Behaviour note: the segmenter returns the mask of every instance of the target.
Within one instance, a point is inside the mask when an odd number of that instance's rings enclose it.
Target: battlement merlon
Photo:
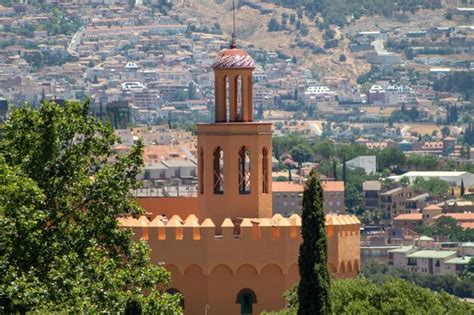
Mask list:
[[[269,264],[276,264],[284,271],[289,269],[297,260],[301,238],[301,218],[295,214],[287,219],[276,213],[272,218],[262,218],[258,219],[244,218],[236,220],[225,219],[218,230],[211,219],[207,218],[200,225],[197,217],[193,215],[188,216],[184,221],[177,215],[172,216],[168,222],[159,216],[150,222],[147,218],[143,216],[137,219],[129,217],[119,219],[120,226],[133,230],[133,240],[146,240],[151,248],[151,258],[154,263],[164,262],[169,265],[175,265],[182,273],[191,265],[199,265],[206,274],[211,272],[214,267],[221,264],[226,264],[235,270],[240,266],[247,263],[254,265],[259,271]],[[328,262],[337,265],[337,261],[343,259],[352,249],[345,246],[341,247],[332,244],[345,244],[344,239],[359,239],[360,222],[354,216],[326,215],[326,229],[328,237],[328,249],[330,249]],[[219,235],[215,232],[220,230]]]
[[[129,228],[133,231],[135,240],[151,240],[155,239],[160,241],[169,240],[193,240],[195,241],[209,239],[220,240],[250,240],[254,241],[271,239],[276,240],[284,238],[293,239],[300,239],[301,223],[301,216],[294,214],[288,218],[285,218],[279,214],[275,214],[272,218],[241,218],[233,221],[229,218],[225,219],[220,228],[221,233],[216,233],[217,230],[212,219],[206,218],[201,225],[198,219],[195,215],[188,216],[185,220],[181,219],[178,215],[174,215],[168,220],[158,216],[150,222],[146,216],[142,216],[138,218],[128,217],[119,218],[119,225],[124,228]],[[360,222],[356,217],[348,215],[336,215],[328,214],[326,217],[326,228],[329,239],[335,236],[347,236],[359,233]],[[157,237],[152,238],[149,234],[153,234]]]

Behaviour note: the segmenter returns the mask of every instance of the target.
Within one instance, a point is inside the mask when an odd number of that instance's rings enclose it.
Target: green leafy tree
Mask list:
[[[416,177],[413,183],[413,187],[418,190],[421,190],[429,192],[434,195],[439,196],[446,194],[449,188],[449,184],[439,178],[430,178],[427,180],[421,177]]]
[[[298,299],[299,303],[298,314],[331,314],[331,304],[329,299],[330,279],[329,271],[327,265],[327,244],[325,228],[325,216],[323,208],[323,191],[317,174],[312,172],[305,188],[303,199],[302,224],[302,234],[303,242],[300,246],[299,259],[299,269],[301,278],[298,289]]]
[[[271,32],[277,31],[280,30],[281,26],[279,22],[275,19],[277,18],[272,17],[269,22],[268,25],[268,31]]]
[[[409,178],[405,176],[400,179],[400,184],[403,186],[409,186],[410,182]]]
[[[187,94],[188,92],[187,98],[190,99],[195,99],[196,97],[196,83],[192,81],[190,83],[189,81],[188,87]]]
[[[430,236],[447,236],[451,241],[468,242],[474,242],[474,229],[464,229],[460,227],[455,219],[448,216],[442,216],[434,221],[432,225],[426,226],[421,226],[416,228],[416,231],[422,234]]]
[[[290,153],[294,159],[298,162],[298,163],[301,168],[301,163],[305,162],[310,160],[313,154],[313,152],[309,146],[310,145],[302,144],[298,144],[297,146],[293,147],[290,151]]]
[[[406,157],[405,155],[400,149],[396,148],[387,148],[379,151],[378,152],[376,156],[377,156],[377,160],[379,169],[382,170],[386,168],[392,168],[401,166],[405,165]]]
[[[466,272],[472,274],[474,274],[474,257],[471,257],[470,261],[469,262],[466,267]]]
[[[474,307],[470,304],[461,300],[457,297],[450,295],[443,291],[435,292],[427,288],[420,287],[412,282],[388,277],[380,283],[362,277],[354,279],[338,279],[332,282],[330,296],[333,310],[331,314],[472,314],[474,311]],[[287,309],[271,314],[276,315],[295,315],[298,308],[298,301],[295,297],[295,292],[299,288],[293,287],[285,293],[284,297],[287,299],[288,305]]]
[[[450,129],[449,128],[445,126],[445,128],[444,126],[441,130],[441,133],[443,138],[448,137],[450,133]]]
[[[136,187],[136,178],[142,165],[142,143],[138,143],[132,147],[129,154],[118,156],[113,154],[111,147],[117,140],[111,128],[97,121],[89,115],[90,105],[86,103],[68,102],[63,106],[44,101],[38,110],[27,106],[13,111],[3,127],[3,136],[0,143],[0,252],[0,313],[51,312],[84,313],[124,313],[127,304],[139,304],[143,312],[169,314],[180,312],[178,297],[164,293],[157,287],[166,288],[169,281],[169,273],[162,267],[151,264],[149,247],[143,242],[132,242],[130,231],[119,227],[117,219],[121,216],[139,216],[143,211],[129,199],[129,189]]]

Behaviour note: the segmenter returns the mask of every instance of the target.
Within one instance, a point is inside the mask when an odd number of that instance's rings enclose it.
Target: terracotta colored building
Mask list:
[[[298,254],[301,237],[301,218],[296,214],[286,218],[272,211],[271,163],[272,159],[272,123],[253,122],[252,87],[252,72],[255,67],[254,61],[246,52],[232,46],[221,51],[213,65],[215,76],[215,124],[198,124],[198,194],[197,203],[180,198],[175,201],[168,197],[162,204],[159,198],[140,201],[149,214],[138,219],[128,218],[121,219],[122,226],[133,229],[135,239],[147,240],[152,250],[151,254],[153,263],[163,263],[171,273],[172,283],[170,292],[180,292],[183,296],[184,314],[255,314],[282,309],[285,305],[282,293],[299,281]],[[360,223],[355,217],[346,215],[327,215],[326,222],[328,241],[328,263],[330,271],[340,277],[354,277],[360,269]]]
[[[326,213],[330,213],[345,214],[345,203],[344,196],[345,192],[344,181],[324,181],[322,183],[324,202],[324,209]]]
[[[273,199],[272,203],[273,207],[273,213],[279,213],[286,216],[295,213],[301,213],[304,185],[296,183],[280,182],[273,182],[272,185]],[[324,200],[324,209],[325,213],[341,214],[345,214],[344,187],[344,181],[322,181],[323,194]]]

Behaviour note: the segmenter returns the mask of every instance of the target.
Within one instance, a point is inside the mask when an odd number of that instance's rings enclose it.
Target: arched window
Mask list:
[[[224,155],[223,150],[219,147],[215,149],[213,156],[213,174],[214,182],[214,194],[223,194],[224,190],[224,176],[223,171],[224,159]]]
[[[239,151],[239,161],[238,165],[239,177],[239,193],[242,194],[250,194],[250,151],[247,146],[243,146]]]
[[[204,194],[204,153],[202,148],[201,147],[199,154],[199,183],[200,187],[199,188],[200,194]]]
[[[235,78],[236,96],[236,120],[238,121],[242,121],[243,119],[243,106],[244,102],[243,99],[244,96],[243,91],[243,83],[242,76],[238,76]]]
[[[268,169],[268,152],[267,148],[263,148],[262,153],[262,189],[263,193],[268,193],[268,178],[269,174]]]
[[[166,293],[173,295],[178,294],[180,295],[180,305],[183,310],[184,310],[185,307],[184,298],[183,294],[178,290],[174,288],[168,288],[170,289],[166,290]]]
[[[255,294],[252,290],[248,289],[244,289],[239,292],[237,296],[236,303],[240,304],[241,310],[241,315],[249,315],[253,314],[253,304],[258,302]]]

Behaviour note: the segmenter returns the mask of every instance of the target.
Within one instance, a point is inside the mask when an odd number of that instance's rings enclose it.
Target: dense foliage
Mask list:
[[[468,145],[474,145],[474,124],[472,123],[471,122],[465,132],[464,137],[464,143]]]
[[[136,177],[142,165],[142,143],[133,146],[129,154],[117,156],[110,149],[117,139],[110,128],[98,122],[88,114],[89,103],[66,102],[64,106],[45,101],[38,110],[27,106],[13,111],[3,127],[3,135],[0,144],[0,245],[0,313],[46,312],[99,313],[123,313],[127,304],[139,305],[146,313],[174,314],[179,311],[179,298],[162,292],[169,280],[169,274],[163,267],[151,265],[148,246],[142,242],[132,242],[130,232],[118,226],[117,218],[122,215],[138,215],[143,211],[129,200],[129,190],[136,186]]]
[[[474,99],[474,73],[467,71],[458,71],[451,73],[442,78],[434,80],[433,87],[435,91],[441,91],[456,92],[462,94],[465,100],[470,100]]]
[[[323,207],[323,193],[319,177],[315,172],[312,172],[305,187],[303,198],[302,221],[302,228],[301,230],[303,241],[300,246],[298,264],[299,264],[300,282],[298,288],[298,300],[299,304],[298,315],[305,315],[330,314],[331,310],[331,306],[329,298],[330,278],[327,262],[327,242],[325,228],[325,215]]]
[[[474,298],[474,270],[470,271],[467,268],[465,273],[460,276],[452,275],[435,275],[415,273],[397,269],[391,266],[385,265],[375,262],[361,268],[361,273],[364,277],[376,283],[383,283],[393,278],[399,278],[415,284],[422,287],[437,291],[444,291],[462,298]],[[473,258],[470,265],[474,267],[474,260]]]
[[[441,179],[436,177],[434,178],[430,178],[426,180],[422,177],[417,177],[413,182],[413,188],[418,191],[425,191],[430,193],[431,195],[436,196],[442,196],[447,194],[448,193],[449,185],[446,181],[441,180]]]
[[[416,227],[415,229],[418,233],[429,236],[447,236],[450,241],[469,242],[474,242],[474,229],[464,229],[459,226],[457,221],[453,218],[444,216],[434,220],[433,224],[429,225]]]
[[[427,0],[375,0],[357,0],[353,1],[339,0],[266,0],[268,1],[288,7],[299,9],[304,8],[307,15],[313,17],[318,13],[323,17],[326,23],[331,24],[335,24],[342,26],[347,23],[349,17],[358,18],[364,15],[369,15],[380,14],[386,16],[390,16],[394,13],[399,12],[404,13],[408,11],[414,13],[419,7],[431,8],[435,8],[439,7],[440,3]]]
[[[423,288],[407,281],[393,278],[389,278],[385,281],[381,283],[376,283],[367,279],[361,278],[344,280],[340,279],[332,281],[330,296],[333,310],[331,314],[373,314],[377,315],[390,314],[418,314],[429,315],[434,314],[438,315],[451,314],[472,314],[474,307],[468,303],[462,301],[458,298],[443,292],[434,292],[429,289]],[[285,294],[288,304],[288,308],[279,312],[270,313],[276,315],[291,315],[295,314],[298,307],[298,302],[295,291],[298,289],[294,287]]]
[[[56,6],[51,6],[37,3],[36,5],[44,12],[51,14],[50,18],[40,22],[36,24],[26,23],[20,27],[7,27],[5,31],[10,31],[23,36],[31,38],[34,36],[34,31],[47,31],[49,36],[60,35],[72,35],[80,28],[81,24],[78,18],[74,16],[67,14]]]

